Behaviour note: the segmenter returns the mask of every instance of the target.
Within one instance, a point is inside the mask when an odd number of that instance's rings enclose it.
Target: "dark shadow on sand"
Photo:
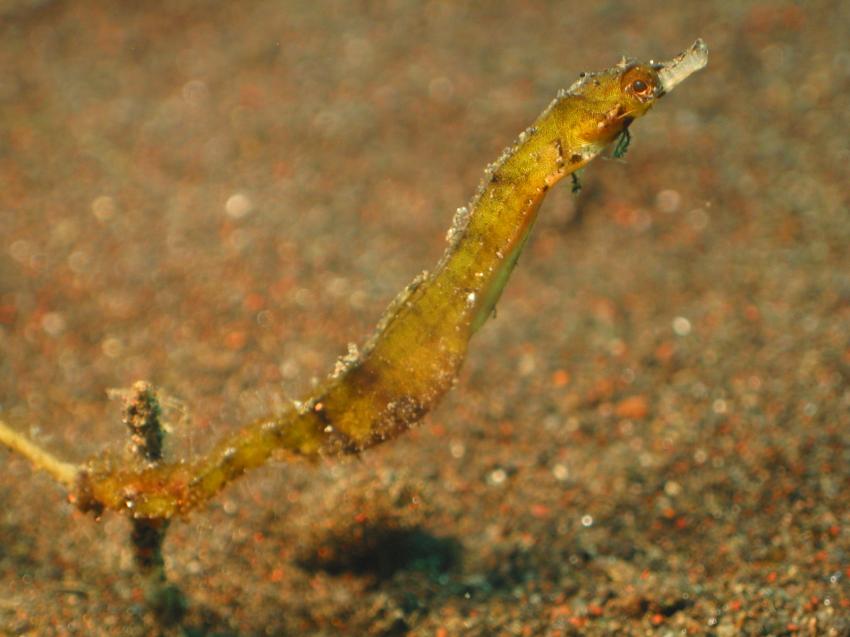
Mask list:
[[[379,522],[369,524],[358,525],[330,534],[314,545],[296,561],[298,565],[309,572],[322,571],[333,575],[350,574],[372,577],[377,585],[400,571],[419,571],[435,577],[452,569],[459,561],[462,545],[453,537],[439,537],[419,526],[408,527],[388,526]]]

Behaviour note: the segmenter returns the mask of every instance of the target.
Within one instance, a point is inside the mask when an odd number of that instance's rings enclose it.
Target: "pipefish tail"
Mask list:
[[[455,381],[472,337],[491,315],[522,250],[546,193],[560,180],[587,165],[628,130],[633,122],[647,113],[658,100],[707,63],[707,46],[700,39],[671,61],[641,63],[625,59],[605,71],[582,74],[569,89],[563,90],[487,171],[470,203],[457,211],[447,235],[448,247],[432,272],[423,272],[391,303],[365,347],[341,359],[326,381],[289,409],[247,425],[220,441],[209,454],[194,460],[152,466],[102,458],[90,461],[80,470],[74,496],[81,509],[118,509],[138,518],[166,518],[191,511],[246,471],[264,464],[276,449],[310,457],[355,453],[399,435],[434,407]]]

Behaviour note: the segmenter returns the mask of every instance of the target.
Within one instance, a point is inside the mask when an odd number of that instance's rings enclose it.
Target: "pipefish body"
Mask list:
[[[585,166],[616,140],[627,135],[630,124],[647,113],[656,101],[707,63],[707,46],[700,40],[671,61],[640,63],[625,59],[603,72],[583,74],[569,89],[562,92],[486,172],[475,196],[467,206],[458,210],[447,236],[449,246],[433,271],[423,273],[393,301],[363,349],[341,359],[327,380],[289,410],[252,422],[219,442],[208,455],[187,462],[130,465],[106,458],[92,460],[80,470],[73,497],[82,509],[117,509],[138,518],[166,518],[189,512],[248,470],[264,464],[276,449],[310,457],[355,453],[402,433],[432,408],[455,382],[471,337],[488,319],[521,253],[545,195],[557,182]]]

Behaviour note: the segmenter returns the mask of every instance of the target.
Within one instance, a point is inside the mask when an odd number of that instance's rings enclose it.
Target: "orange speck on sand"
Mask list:
[[[4,305],[0,305],[0,324],[12,324],[15,318],[16,314],[16,306],[9,304]]]
[[[225,337],[225,345],[228,349],[235,350],[241,349],[245,344],[247,340],[247,332],[239,330],[235,330],[228,333]]]
[[[243,304],[246,310],[251,311],[258,311],[266,306],[265,298],[260,293],[250,293],[244,298]]]
[[[637,395],[623,399],[616,405],[615,412],[618,417],[622,418],[638,420],[644,419],[647,415],[649,411],[648,400],[643,396]]]
[[[290,163],[282,160],[276,161],[273,166],[273,173],[274,177],[281,178],[289,175],[292,171],[292,167]]]
[[[559,369],[554,372],[552,376],[552,382],[555,387],[563,387],[570,383],[570,376],[568,372],[562,369]]]
[[[635,225],[639,218],[640,214],[637,209],[625,204],[621,203],[616,205],[615,206],[613,212],[614,221],[619,225],[627,228]]]
[[[445,628],[441,627],[439,628],[438,628],[435,634],[435,637],[448,637],[448,632]]]
[[[561,604],[563,605],[558,605],[552,608],[550,612],[550,619],[555,620],[560,617],[568,617],[572,615],[571,608],[565,604]]]
[[[247,84],[240,87],[240,104],[245,107],[250,108],[258,108],[262,107],[265,101],[265,97],[263,89],[259,86],[254,84]]]
[[[277,567],[270,572],[269,579],[272,582],[279,582],[283,580],[284,576],[284,571],[281,567]]]
[[[601,378],[596,381],[586,397],[589,402],[596,402],[608,399],[614,393],[616,385],[612,379],[608,378]]]
[[[675,353],[675,346],[670,342],[666,341],[659,344],[656,348],[654,354],[657,360],[663,363],[669,362],[673,357]]]
[[[812,612],[818,607],[820,603],[820,599],[816,596],[811,596],[808,601],[803,607],[805,612]]]
[[[664,622],[664,617],[661,613],[657,613],[651,616],[651,623],[654,625],[659,625]]]
[[[543,504],[531,504],[530,511],[533,517],[540,518],[548,518],[551,512],[549,507]]]

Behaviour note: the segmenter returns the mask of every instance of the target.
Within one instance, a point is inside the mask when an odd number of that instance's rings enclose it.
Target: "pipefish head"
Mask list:
[[[609,144],[628,128],[633,121],[647,113],[659,98],[667,94],[687,77],[706,65],[708,49],[704,42],[699,38],[691,47],[669,61],[641,63],[624,58],[620,63],[601,73],[585,74],[567,92],[581,101],[586,123],[579,132],[580,141],[588,145],[588,151],[597,152]]]

